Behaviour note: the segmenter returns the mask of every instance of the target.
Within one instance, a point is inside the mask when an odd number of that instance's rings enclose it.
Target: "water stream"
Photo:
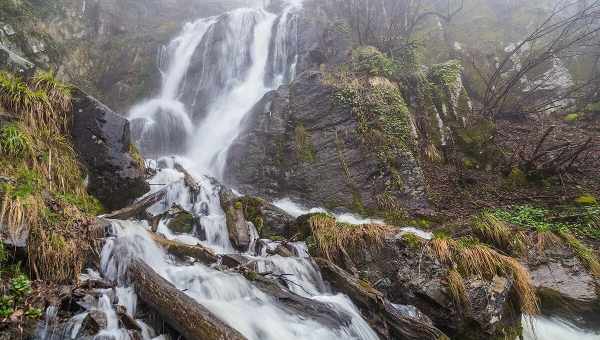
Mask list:
[[[160,220],[157,232],[167,238],[190,244],[202,244],[220,254],[239,253],[231,244],[219,198],[220,185],[213,178],[221,178],[225,165],[226,153],[239,133],[245,115],[267,92],[294,79],[297,60],[297,12],[302,6],[301,0],[287,0],[281,13],[272,13],[261,6],[262,0],[249,1],[250,7],[235,10],[216,17],[204,18],[185,25],[178,36],[162,49],[161,58],[162,85],[158,95],[135,106],[130,113],[133,136],[147,158],[153,158],[157,173],[150,181],[153,192],[167,188],[167,196],[147,210],[154,215],[160,215],[176,205],[192,213],[198,222],[190,234],[177,234],[167,228],[168,218]],[[123,305],[129,315],[136,316],[137,300],[126,274],[128,266],[134,259],[142,260],[163,277],[249,339],[263,340],[324,339],[374,339],[378,338],[347,296],[333,293],[308,255],[305,243],[293,243],[295,257],[270,256],[265,248],[275,248],[279,243],[268,240],[259,240],[264,247],[252,246],[247,253],[240,254],[256,262],[257,271],[286,274],[290,281],[289,290],[295,294],[326,304],[338,322],[335,327],[292,313],[273,298],[257,288],[240,274],[224,271],[199,263],[190,264],[176,261],[152,240],[147,223],[138,221],[112,221],[112,234],[107,240],[101,255],[101,273],[94,274],[115,282],[119,286],[115,290],[99,291],[97,298],[90,302],[85,313],[76,316],[60,330],[49,328],[55,317],[49,307],[46,325],[39,332],[39,339],[75,339],[88,312],[101,311],[107,317],[106,325],[97,337],[107,336],[116,339],[130,339],[128,332],[120,327],[112,303]],[[282,200],[274,203],[294,216],[311,211],[288,200]],[[200,191],[193,191],[184,184],[184,174],[175,169],[177,164],[183,166],[200,185]],[[365,220],[349,214],[341,214],[336,218],[348,223],[378,223],[378,220]],[[144,339],[162,339],[139,319]],[[409,227],[405,232],[412,232],[424,238],[431,238],[429,234]],[[257,230],[250,224],[253,246],[259,242]]]

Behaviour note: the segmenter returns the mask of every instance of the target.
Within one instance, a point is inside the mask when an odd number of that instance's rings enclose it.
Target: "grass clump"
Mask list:
[[[574,252],[582,263],[590,272],[590,273],[596,277],[600,277],[600,261],[591,249],[586,246],[572,234],[567,230],[563,230],[558,231],[560,235]]]
[[[330,215],[323,213],[318,213],[311,216],[308,220],[315,248],[320,255],[324,256],[330,260],[334,260],[340,257],[342,253],[347,251],[352,252],[365,248],[380,247],[383,243],[386,234],[389,230],[389,226],[371,224],[357,225],[352,225],[338,222]]]
[[[299,124],[295,127],[294,134],[294,138],[296,155],[298,159],[304,162],[313,163],[316,159],[316,150],[312,141],[312,137],[309,131],[305,128],[303,124]]]
[[[5,155],[12,158],[19,158],[24,157],[31,152],[31,142],[27,133],[21,128],[20,124],[14,123],[3,126],[0,130],[0,152]]]
[[[562,245],[568,246],[593,276],[600,277],[600,263],[594,252],[579,240],[576,236],[600,240],[600,208],[594,206],[568,207],[561,210],[553,211],[543,208],[538,208],[530,206],[519,206],[509,210],[500,209],[494,212],[495,216],[522,229],[522,232],[529,232],[539,251]]]
[[[71,87],[58,81],[51,72],[38,72],[30,79],[25,80],[5,72],[0,72],[0,106],[9,111],[18,120],[0,130],[0,151],[7,156],[0,160],[0,177],[5,178],[0,185],[0,224],[5,226],[3,232],[14,239],[20,239],[28,236],[27,243],[30,270],[37,278],[63,283],[76,281],[93,246],[86,228],[93,222],[93,216],[102,210],[98,201],[87,194],[84,183],[82,170],[70,139],[71,109]],[[32,310],[31,315],[37,314]]]
[[[447,279],[448,289],[451,297],[455,305],[459,308],[468,307],[470,303],[467,293],[463,277],[456,269],[450,269],[447,275]]]
[[[443,263],[451,268],[448,277],[449,288],[452,299],[458,303],[465,303],[465,298],[461,294],[461,287],[459,275],[461,278],[475,276],[491,280],[496,275],[504,276],[509,275],[514,281],[515,289],[523,312],[532,315],[539,313],[538,300],[528,272],[516,259],[501,254],[486,245],[479,242],[475,239],[471,238],[452,239],[445,235],[436,234],[430,244],[429,248],[433,256]]]

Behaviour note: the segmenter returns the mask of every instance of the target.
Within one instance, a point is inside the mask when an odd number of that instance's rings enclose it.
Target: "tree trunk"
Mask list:
[[[154,233],[151,233],[152,239],[158,244],[164,248],[167,252],[180,258],[190,257],[195,259],[199,261],[204,264],[209,265],[218,262],[218,256],[211,250],[200,245],[189,245],[167,239]]]
[[[179,290],[155,272],[146,264],[140,261],[135,261],[130,265],[129,270],[135,284],[137,294],[144,303],[154,310],[172,327],[188,340],[242,340],[247,339],[237,331],[224,323],[204,307],[187,295]]]
[[[131,205],[122,209],[112,212],[103,216],[104,218],[111,219],[125,220],[135,218],[147,219],[150,217],[146,215],[146,209],[163,199],[167,192],[165,189],[164,189],[151,194]]]

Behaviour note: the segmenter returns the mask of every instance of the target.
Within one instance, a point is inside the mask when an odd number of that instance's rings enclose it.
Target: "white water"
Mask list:
[[[600,340],[600,332],[596,331],[589,331],[583,330],[571,324],[564,320],[558,318],[540,317],[534,317],[531,323],[524,319],[523,322],[523,340],[569,340],[573,339],[580,340]]]
[[[165,157],[158,160],[159,170],[151,180],[152,192],[166,188],[166,197],[148,209],[149,214],[160,215],[175,205],[193,214],[200,221],[191,234],[176,234],[167,227],[168,219],[161,220],[156,231],[167,238],[190,244],[203,244],[219,254],[238,253],[231,244],[219,198],[219,185],[207,175],[219,178],[223,172],[227,151],[239,133],[243,119],[252,107],[269,91],[294,78],[297,56],[292,39],[296,39],[295,11],[302,3],[298,0],[290,0],[281,14],[273,14],[258,6],[236,10],[218,17],[203,19],[186,25],[179,36],[172,41],[162,54],[167,60],[160,94],[155,98],[145,101],[131,110],[130,117],[139,130],[138,143],[148,145],[152,155],[180,154],[176,157]],[[130,315],[136,316],[136,297],[127,280],[127,268],[133,259],[142,260],[158,273],[249,339],[265,340],[302,339],[378,339],[347,296],[333,294],[308,255],[305,243],[291,244],[298,257],[287,258],[256,253],[253,245],[245,256],[256,262],[259,271],[270,271],[276,274],[286,274],[290,291],[304,297],[325,303],[339,320],[337,326],[325,325],[314,319],[291,312],[272,297],[264,293],[239,274],[221,271],[199,263],[190,265],[175,261],[151,240],[147,222],[127,221],[113,221],[113,236],[108,239],[101,255],[102,276],[119,284],[114,293]],[[205,114],[197,123],[193,109],[197,103],[184,98],[184,88],[195,88],[199,94],[217,82],[220,89],[207,105]],[[119,339],[122,331],[115,323],[115,315],[106,293],[89,309],[100,308],[107,316],[110,322],[100,335],[112,335]],[[198,56],[205,60],[217,60],[214,65],[202,65],[198,84],[189,84],[188,71]],[[175,169],[175,163],[182,166],[201,184],[199,192],[192,192],[184,185],[184,175]],[[254,245],[258,240],[257,230],[250,223],[248,231]],[[211,46],[218,24],[222,34],[217,45]],[[144,331],[144,340],[155,336],[149,331]]]

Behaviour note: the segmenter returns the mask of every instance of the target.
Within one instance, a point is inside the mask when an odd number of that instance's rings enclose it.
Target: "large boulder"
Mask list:
[[[434,326],[440,329],[454,339],[481,339],[482,335],[493,336],[520,327],[519,313],[513,308],[513,289],[512,280],[498,276],[488,279],[474,277],[464,278],[465,293],[469,301],[468,307],[455,305],[448,287],[447,278],[448,268],[430,255],[424,245],[425,241],[415,242],[418,238],[401,233],[387,236],[382,246],[348,250],[348,254],[360,277],[380,291],[394,304],[411,305],[416,307],[433,321]]]
[[[416,158],[408,152],[402,153],[394,163],[394,169],[381,162],[375,150],[367,145],[359,132],[359,124],[350,106],[342,103],[337,99],[338,89],[326,83],[324,72],[308,71],[303,73],[290,85],[269,93],[253,108],[246,122],[246,127],[230,149],[225,181],[245,193],[272,199],[289,196],[314,205],[324,206],[331,209],[343,207],[358,211],[384,211],[382,195],[389,195],[403,207],[412,210],[420,210],[428,207],[423,174]],[[401,178],[403,184],[401,190],[390,183],[397,183],[397,178]]]
[[[106,209],[113,210],[123,208],[149,190],[149,186],[145,180],[145,170],[143,162],[131,142],[130,136],[129,121],[79,89],[73,89],[73,124],[71,133],[76,151],[88,174],[89,178],[88,191],[99,199]]]

